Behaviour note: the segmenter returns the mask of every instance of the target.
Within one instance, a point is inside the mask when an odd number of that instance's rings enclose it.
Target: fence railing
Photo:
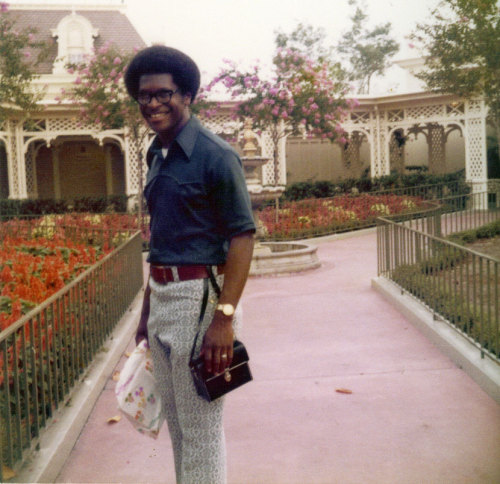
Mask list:
[[[0,333],[0,482],[3,482],[2,465],[13,467],[21,462],[26,452],[35,447],[42,431],[56,409],[60,407],[130,304],[143,284],[142,263],[142,241],[139,231],[130,237],[125,233],[113,236],[106,231],[102,231],[100,243],[111,243],[119,246],[96,264],[81,274],[69,284]],[[65,227],[66,234],[79,240],[97,237],[97,231]]]
[[[264,226],[259,237],[266,240],[293,240],[361,229],[376,226],[377,217],[395,213],[406,214],[426,209],[428,201],[440,199],[470,192],[470,188],[462,182],[451,182],[438,184],[399,188],[389,190],[344,194],[328,198],[315,198],[296,201],[277,201],[260,209],[257,213],[260,223]]]
[[[427,200],[434,200],[462,194],[470,191],[470,185],[463,181],[457,180],[433,184],[426,184],[404,187],[393,188],[369,192],[373,194],[387,194],[389,193],[401,196],[407,196],[418,197]]]
[[[378,274],[391,280],[427,306],[436,316],[445,320],[480,349],[482,353],[500,363],[500,291],[499,260],[444,239],[454,233],[481,227],[500,218],[500,210],[494,206],[487,210],[479,209],[486,193],[476,193],[446,199],[438,203],[432,202],[421,214],[412,214],[412,218],[394,217],[382,217],[378,219],[377,232]]]
[[[422,202],[417,210],[410,212],[385,217],[393,221],[401,223],[416,230],[424,232],[428,234],[445,237],[455,233],[474,229],[496,220],[500,217],[500,198],[497,203],[496,198],[490,199],[491,193],[484,192],[480,193],[471,193],[458,195],[437,200],[430,200]]]

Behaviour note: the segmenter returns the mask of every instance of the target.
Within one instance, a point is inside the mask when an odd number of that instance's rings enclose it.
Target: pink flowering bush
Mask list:
[[[139,132],[143,124],[137,105],[127,94],[123,81],[124,73],[133,53],[125,53],[110,44],[105,44],[83,62],[78,64],[68,65],[68,72],[75,75],[72,88],[69,92],[63,90],[59,99],[60,102],[68,101],[78,106],[81,125],[92,125],[98,129],[116,129],[127,127],[132,133]]]
[[[201,114],[209,117],[218,111],[215,104],[207,105],[206,100],[210,93],[219,88],[229,93],[234,104],[233,113],[234,118],[242,120],[249,117],[252,121],[254,130],[269,130],[276,150],[278,141],[288,134],[314,136],[342,143],[347,142],[342,124],[349,110],[356,105],[357,101],[343,99],[348,90],[340,75],[336,77],[331,64],[322,61],[310,59],[304,53],[292,48],[278,48],[273,61],[273,73],[270,79],[263,78],[258,65],[246,71],[241,71],[234,62],[225,61],[226,65],[221,71],[203,90],[201,99],[202,105],[200,109]]]
[[[68,101],[72,104],[79,106],[79,115],[82,125],[89,125],[96,130],[117,129],[124,129],[125,136],[129,136],[132,158],[137,159],[139,178],[139,217],[142,221],[143,204],[142,197],[143,167],[143,147],[148,131],[145,126],[137,104],[127,93],[123,80],[125,72],[134,52],[123,52],[111,44],[105,44],[82,63],[68,66],[68,72],[76,76],[72,88],[69,92],[62,91],[60,102]]]

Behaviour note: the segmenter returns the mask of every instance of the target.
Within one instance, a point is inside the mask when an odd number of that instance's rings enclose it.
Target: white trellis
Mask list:
[[[266,157],[270,160],[262,167],[263,182],[263,186],[286,185],[285,137],[278,142],[278,159],[274,161],[274,145],[271,136],[269,132],[264,131],[262,134],[255,133],[261,149],[262,156]],[[243,131],[243,123],[233,120],[229,110],[221,110],[218,114],[207,119],[202,119],[203,123],[207,128],[224,137],[234,137],[238,140],[241,139]]]
[[[487,108],[482,100],[464,100],[451,96],[438,96],[427,93],[399,100],[395,98],[368,99],[361,101],[361,105],[350,114],[344,126],[350,137],[350,144],[344,154],[344,162],[351,165],[359,160],[359,146],[365,140],[370,146],[370,168],[372,177],[390,174],[391,163],[404,163],[403,155],[395,142],[395,135],[404,137],[412,133],[422,133],[428,141],[429,164],[441,162],[445,155],[446,140],[450,132],[456,129],[460,130],[464,138],[466,159],[466,180],[473,183],[477,191],[485,190],[487,177],[486,148],[486,124]],[[125,190],[127,195],[137,194],[140,189],[139,179],[142,170],[143,182],[146,173],[145,156],[141,170],[133,142],[122,130],[97,132],[89,127],[81,126],[75,112],[68,112],[63,115],[48,114],[33,120],[28,124],[13,120],[5,122],[0,137],[5,146],[7,157],[9,196],[13,198],[37,197],[36,174],[36,153],[42,145],[50,146],[57,140],[66,137],[73,139],[91,138],[102,144],[111,141],[119,145],[124,156]],[[279,142],[277,160],[273,160],[274,148],[270,133],[264,132],[257,135],[262,155],[269,158],[269,162],[263,167],[263,185],[286,185],[286,142],[284,138]],[[208,128],[223,136],[241,138],[242,125],[231,118],[230,110],[223,108],[216,116],[202,120]],[[149,141],[146,137],[141,148],[144,154]]]
[[[107,140],[118,143],[125,154],[125,160],[127,160],[127,151],[123,130],[97,131],[88,127],[82,127],[74,115],[66,116],[37,118],[26,123],[11,121],[7,126],[9,130],[2,138],[6,141],[9,179],[9,198],[25,198],[37,196],[36,169],[36,155],[40,147],[44,145],[51,148],[60,139],[65,137],[69,139],[81,139],[89,136],[101,145]],[[126,175],[127,181],[133,180],[135,175],[126,169]]]
[[[394,133],[401,130],[404,136],[411,133],[423,133],[427,140],[430,163],[438,164],[444,160],[446,139],[449,133],[456,129],[460,129],[465,139],[466,161],[466,179],[478,187],[486,182],[487,176],[486,147],[486,122],[487,110],[483,100],[464,100],[448,96],[446,98],[414,99],[401,100],[395,108],[395,99],[370,100],[364,101],[360,107],[351,113],[344,127],[351,136],[356,132],[363,132],[370,146],[371,160],[371,176],[378,176],[390,174],[390,162],[396,155],[393,140]]]

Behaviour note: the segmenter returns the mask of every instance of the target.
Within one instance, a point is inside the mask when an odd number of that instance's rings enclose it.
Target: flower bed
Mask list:
[[[417,197],[401,196],[392,194],[380,195],[362,194],[358,196],[346,195],[324,199],[311,199],[295,202],[285,202],[276,213],[275,207],[269,206],[259,212],[259,220],[263,223],[266,239],[283,240],[288,240],[350,230],[374,225],[378,216],[408,213],[414,211],[423,204],[423,200]]]
[[[51,239],[40,237],[29,239],[8,236],[3,239],[0,251],[0,330],[4,330],[24,314],[59,290],[65,285],[104,256],[110,249],[98,248],[69,240],[56,236]]]
[[[60,215],[47,215],[37,219],[13,220],[1,224],[2,244],[0,251],[0,331],[5,329],[31,309],[45,300],[103,257],[137,226],[137,217],[126,214],[70,214]],[[78,242],[65,237],[64,227],[75,227],[79,229],[101,229],[109,230],[112,236],[101,244],[96,244],[92,238]]]
[[[46,228],[52,228],[48,235],[53,235],[53,233],[62,227],[69,226],[84,228],[95,228],[109,230],[118,233],[123,231],[138,230],[138,220],[136,214],[120,214],[116,213],[104,214],[81,213],[74,212],[73,213],[46,215],[40,217],[22,218],[9,220],[0,224],[0,233],[9,233],[13,231],[16,233],[29,233],[26,231],[34,229],[33,236],[47,235]]]
[[[126,230],[121,226],[118,231],[106,228],[106,216],[89,220],[78,216],[70,226],[49,224],[50,217],[0,224],[0,238],[2,242],[0,253],[0,420],[0,454],[4,464],[11,465],[22,459],[24,450],[35,447],[41,431],[57,408],[64,404],[68,395],[91,363],[143,284],[141,242],[136,230]]]

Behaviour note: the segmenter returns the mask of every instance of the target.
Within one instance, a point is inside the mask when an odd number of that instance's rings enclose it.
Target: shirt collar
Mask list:
[[[202,124],[200,122],[193,114],[188,122],[174,140],[172,144],[176,144],[180,147],[189,160],[191,156]],[[151,150],[157,154],[161,154],[162,146],[158,136],[156,136],[151,146]]]

